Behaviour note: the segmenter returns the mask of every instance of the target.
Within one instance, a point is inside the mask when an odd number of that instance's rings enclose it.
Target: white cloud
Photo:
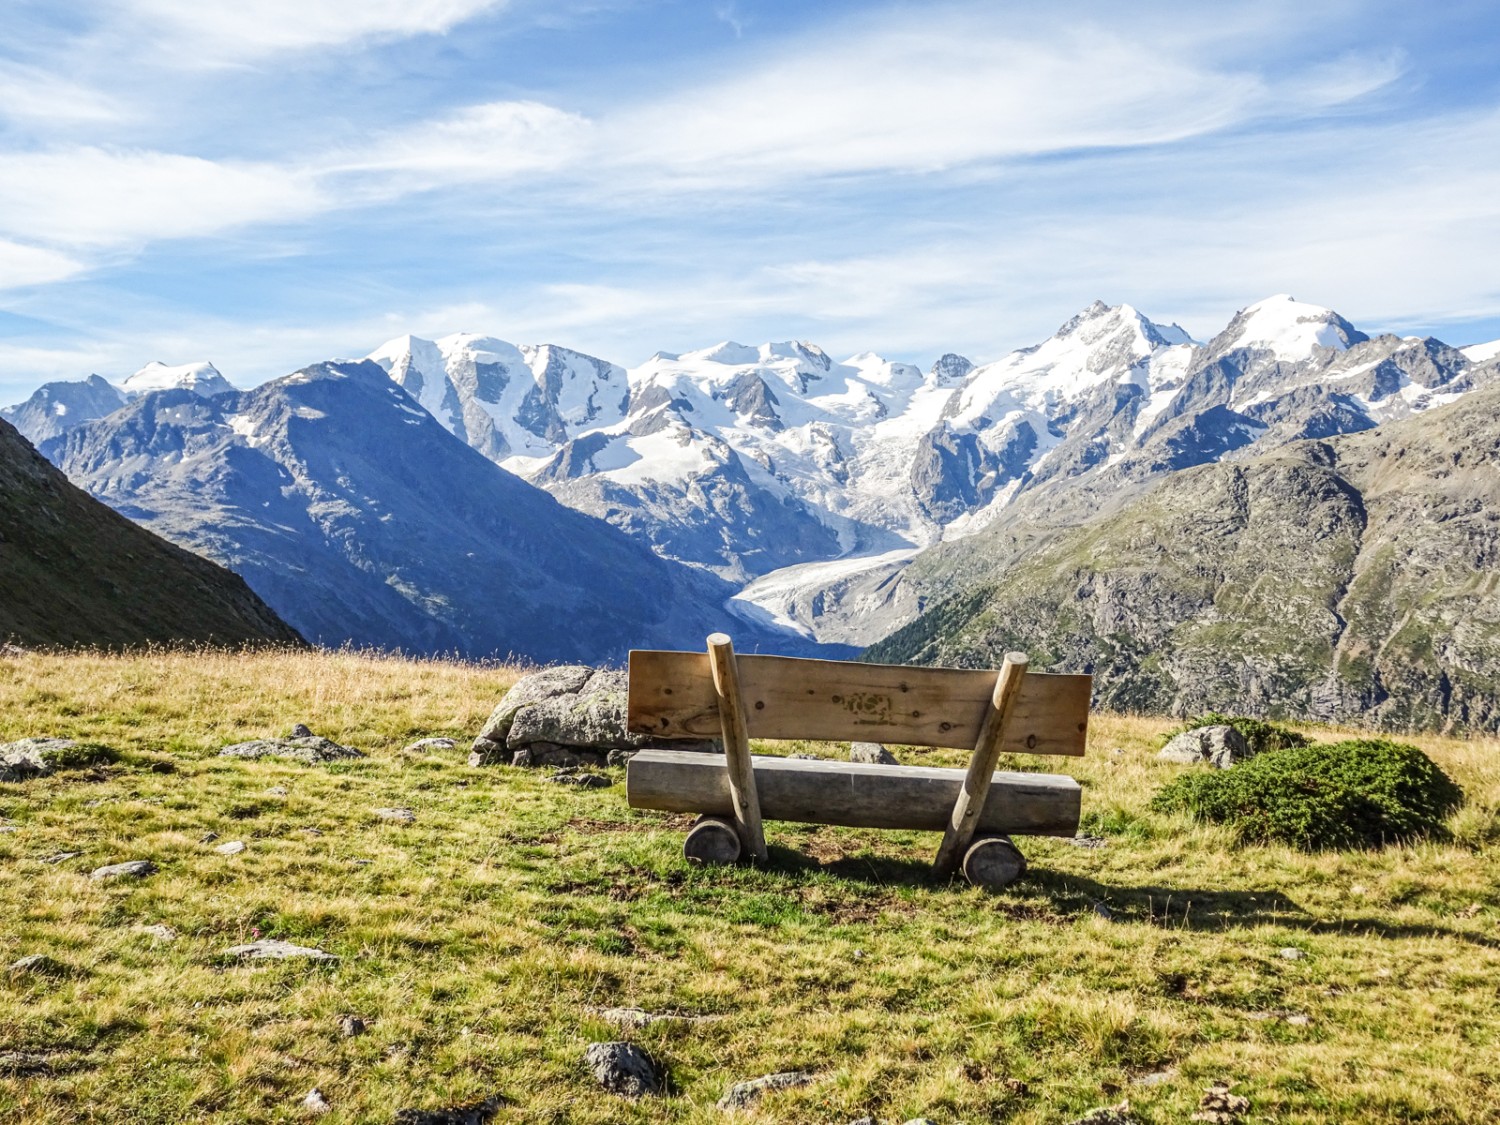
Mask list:
[[[98,91],[70,81],[40,68],[0,61],[0,118],[18,122],[58,125],[92,125],[105,124],[119,120],[123,115],[115,102]]]
[[[20,288],[47,284],[67,279],[84,271],[85,265],[73,257],[49,249],[26,245],[0,238],[0,288]]]
[[[470,106],[443,118],[379,137],[366,149],[322,166],[323,173],[397,173],[396,190],[411,190],[474,179],[504,178],[520,174],[557,171],[585,154],[592,126],[584,117],[539,103],[507,101]]]
[[[288,220],[313,215],[327,204],[307,174],[267,165],[215,162],[195,157],[156,152],[116,151],[94,147],[71,147],[47,151],[12,153],[0,161],[0,233],[58,247],[99,249],[134,247],[156,239],[208,236],[251,223]]]
[[[367,40],[445,32],[464,21],[504,6],[507,0],[233,0],[227,3],[210,0],[128,0],[124,11],[155,29],[158,35],[185,48],[201,52],[208,60],[247,58],[289,50],[331,46]]]

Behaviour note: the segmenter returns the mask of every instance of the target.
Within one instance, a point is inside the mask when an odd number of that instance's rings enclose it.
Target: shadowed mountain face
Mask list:
[[[913,582],[944,595],[925,614],[868,651],[869,659],[992,666],[1009,649],[1030,650],[1035,666],[1093,670],[1101,704],[1114,708],[1186,714],[1210,709],[1401,728],[1500,729],[1500,391],[1492,387],[1420,416],[1334,439],[1295,442],[1263,456],[1174,473],[1141,496],[1077,526],[1023,540],[999,528],[927,555],[908,572]]]
[[[110,647],[173,642],[299,644],[302,639],[233,573],[149,533],[72,484],[5,421],[0,421],[0,624],[0,637],[28,645],[96,645]]]
[[[515,655],[537,660],[619,660],[630,647],[700,646],[706,633],[723,626],[722,603],[732,590],[710,575],[659,558],[614,527],[572,510],[505,471],[456,438],[372,363],[318,365],[247,392],[203,398],[185,389],[148,394],[105,419],[72,430],[48,446],[49,455],[96,496],[161,534],[232,566],[309,639],[325,643],[351,642],[428,653],[453,652],[473,657]],[[741,627],[744,648],[771,639]]]

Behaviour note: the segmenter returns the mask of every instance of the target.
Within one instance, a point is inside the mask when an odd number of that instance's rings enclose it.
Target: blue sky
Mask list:
[[[1500,337],[1500,18],[1491,2],[1399,3],[869,3],[736,0],[236,0],[9,0],[0,14],[0,402],[16,402],[48,378],[122,377],[149,361],[214,360],[231,380],[247,386],[322,358],[364,354],[394,335],[473,331],[574,347],[626,364],[723,340],[809,339],[838,354],[869,350],[925,365],[950,349],[982,361],[1040,340],[1096,296],[1208,337],[1238,308],[1278,291],[1335,308],[1367,331],[1430,332],[1458,345]]]

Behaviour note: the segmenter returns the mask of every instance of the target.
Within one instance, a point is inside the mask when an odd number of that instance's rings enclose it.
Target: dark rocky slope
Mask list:
[[[168,542],[131,522],[70,483],[8,423],[0,420],[0,637],[25,645],[96,645],[109,647],[159,643],[300,643],[302,639],[233,573]]]

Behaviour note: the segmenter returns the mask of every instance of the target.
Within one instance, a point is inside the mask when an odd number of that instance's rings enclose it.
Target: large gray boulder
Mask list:
[[[519,680],[496,707],[474,741],[470,758],[470,765],[504,764],[558,767],[596,766],[616,762],[653,742],[651,736],[632,734],[627,729],[628,677],[624,671],[567,665],[540,670]],[[713,742],[693,740],[667,743],[673,749],[712,750]]]
[[[1170,740],[1157,755],[1158,760],[1186,764],[1207,763],[1218,769],[1225,769],[1251,756],[1252,752],[1246,739],[1233,727],[1226,724],[1201,727],[1183,732]]]

